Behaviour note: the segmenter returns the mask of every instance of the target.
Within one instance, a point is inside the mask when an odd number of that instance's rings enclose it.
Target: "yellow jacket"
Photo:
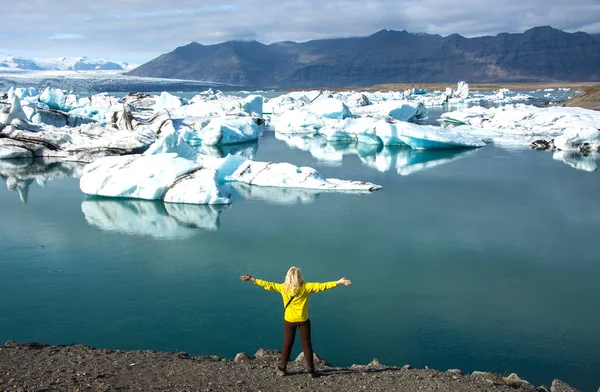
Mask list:
[[[302,322],[308,320],[308,296],[311,294],[337,287],[337,282],[318,283],[312,283],[304,282],[285,311],[284,315],[284,319],[289,322]],[[259,286],[263,287],[265,290],[278,292],[282,295],[283,305],[284,307],[289,302],[292,295],[285,292],[284,285],[279,283],[270,282],[259,279],[255,279],[254,283]]]

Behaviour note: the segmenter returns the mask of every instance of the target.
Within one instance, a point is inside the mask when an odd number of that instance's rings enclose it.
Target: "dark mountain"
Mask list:
[[[456,34],[445,37],[427,34],[414,34],[403,31],[382,30],[368,37],[361,37],[317,40],[300,43],[286,41],[267,45],[254,41],[231,41],[207,46],[194,42],[163,55],[131,71],[129,75],[209,81],[256,88],[289,88],[366,86],[383,83],[415,83],[468,81],[473,82],[596,81],[600,81],[600,38],[584,33],[568,33],[545,26],[534,28],[519,34],[504,33],[493,36],[466,38]]]
[[[598,34],[592,34],[592,37],[593,35],[596,39],[600,40],[600,33],[596,33]]]

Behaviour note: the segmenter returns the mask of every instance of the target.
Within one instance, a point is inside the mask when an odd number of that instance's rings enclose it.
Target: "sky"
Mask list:
[[[255,40],[266,43],[289,40],[299,42],[315,39],[366,36],[383,29],[436,34],[445,36],[455,33],[468,37],[497,34],[502,32],[519,33],[533,27],[547,25],[569,32],[600,33],[600,0],[505,0],[492,2],[483,0],[340,0],[336,1],[316,0],[277,1],[257,0],[169,0],[63,0],[57,1],[41,0],[7,1],[0,9],[0,53],[24,57],[70,57],[85,56],[141,64],[193,41],[208,45],[230,40]]]

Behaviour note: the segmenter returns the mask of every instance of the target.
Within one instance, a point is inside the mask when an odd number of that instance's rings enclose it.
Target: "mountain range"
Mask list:
[[[371,36],[316,40],[299,43],[288,41],[266,45],[256,41],[229,41],[213,45],[204,45],[194,42],[162,55],[130,71],[128,75],[137,76],[199,80],[237,85],[244,88],[291,88],[368,86],[385,83],[423,83],[467,81],[472,82],[509,82],[600,81],[600,34],[591,35],[583,32],[569,33],[546,26],[533,28],[522,33],[467,38],[457,34],[446,36],[410,33],[406,31],[381,30]]]
[[[89,70],[130,70],[136,67],[124,62],[119,62],[103,59],[99,59],[84,57],[69,57],[47,58],[31,58],[17,57],[0,53],[0,71],[4,69],[12,69],[38,71],[43,70],[74,70],[78,71]]]

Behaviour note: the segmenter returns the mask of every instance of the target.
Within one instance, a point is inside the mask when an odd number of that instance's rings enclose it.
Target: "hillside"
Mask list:
[[[567,33],[547,26],[534,28],[518,34],[503,33],[493,36],[466,38],[456,34],[445,37],[439,35],[413,34],[406,31],[382,30],[370,36],[309,41],[300,43],[286,41],[267,45],[254,41],[230,41],[214,45],[204,45],[194,42],[163,55],[129,72],[133,76],[139,76],[211,81],[255,88],[305,88],[319,86],[337,87],[366,86],[388,83],[429,83],[466,81],[492,83],[509,82],[600,81],[600,40],[586,33]]]

